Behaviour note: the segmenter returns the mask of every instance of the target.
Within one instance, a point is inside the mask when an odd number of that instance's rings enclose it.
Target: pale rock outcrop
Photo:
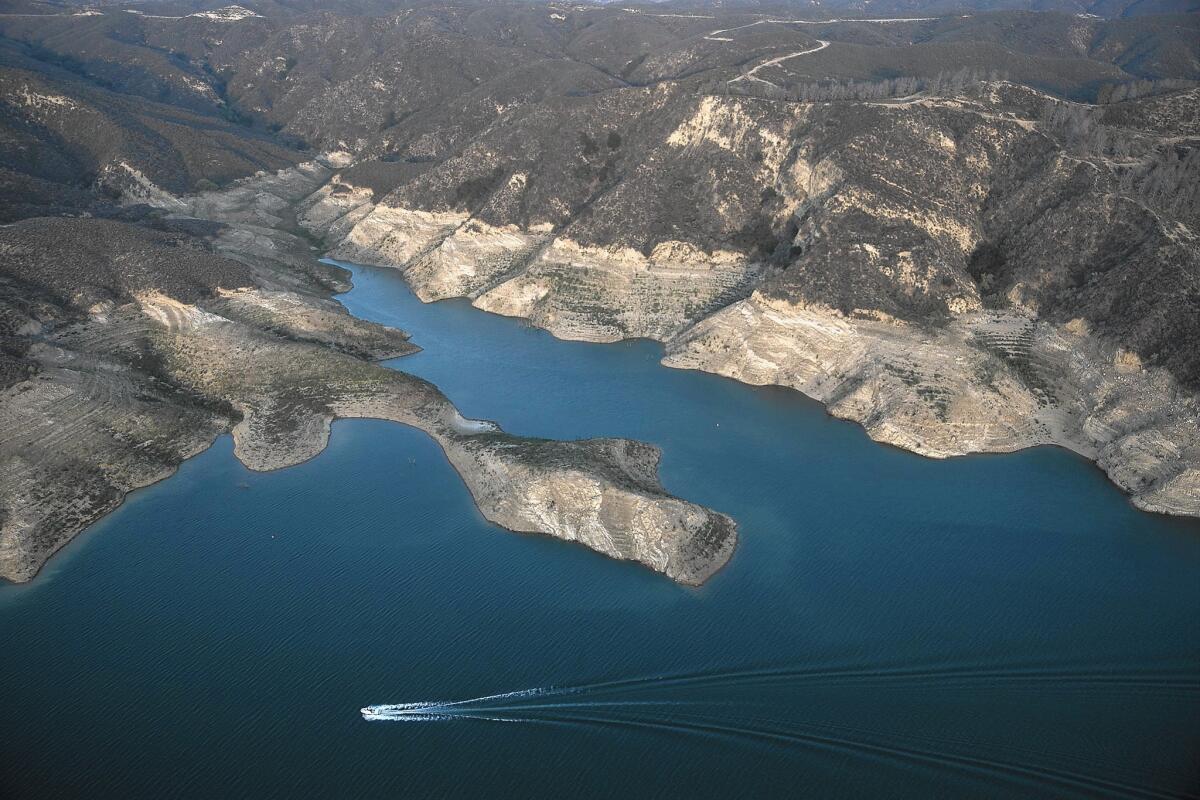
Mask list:
[[[435,247],[469,218],[467,213],[454,211],[432,212],[399,208],[378,204],[357,222],[346,236],[329,254],[333,258],[362,263],[396,266],[401,265]]]
[[[557,238],[520,273],[476,298],[475,306],[494,313],[524,317],[562,338],[609,342],[634,337],[669,339],[696,319],[745,295],[761,275],[762,266],[728,250],[709,255],[684,242],[662,242],[647,257],[630,248],[602,248],[585,246],[564,238]]]
[[[220,222],[250,224],[269,228],[278,226],[291,217],[293,205],[311,193],[328,179],[339,165],[344,165],[348,157],[345,153],[334,152],[324,154],[313,160],[272,173],[262,173],[242,179],[225,188],[193,194],[169,202],[155,203],[168,210],[183,215]]]
[[[297,223],[304,229],[333,241],[338,241],[347,235],[358,221],[371,212],[374,207],[374,193],[370,188],[356,186],[346,182],[339,176],[335,177],[323,185],[296,206]]]
[[[473,219],[464,223],[426,254],[409,262],[403,270],[406,279],[421,300],[427,302],[453,297],[476,297],[523,269],[550,237],[548,228],[524,230],[514,225],[498,227]]]

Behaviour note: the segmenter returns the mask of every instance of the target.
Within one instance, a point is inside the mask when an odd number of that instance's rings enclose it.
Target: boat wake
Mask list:
[[[1153,789],[1153,775],[1112,774],[1112,765],[1032,747],[922,736],[896,731],[873,730],[834,722],[798,719],[786,713],[797,690],[825,687],[856,690],[871,687],[909,691],[1022,691],[1121,694],[1163,693],[1192,697],[1200,693],[1200,675],[1190,666],[1154,669],[1119,667],[1083,669],[1057,664],[1007,664],[1003,665],[912,665],[885,667],[858,665],[815,667],[757,667],[618,679],[576,685],[539,687],[462,699],[365,706],[359,711],[365,720],[376,722],[442,722],[467,720],[649,731],[725,738],[743,742],[807,748],[932,767],[971,771],[1018,781],[1037,781],[1079,791],[1115,796],[1157,798],[1171,795]]]
[[[420,718],[463,718],[480,712],[519,710],[577,709],[597,706],[643,708],[648,705],[679,705],[679,693],[702,692],[702,699],[711,706],[712,689],[746,689],[771,686],[792,687],[882,686],[911,689],[929,688],[941,692],[959,689],[973,691],[1012,689],[1055,692],[1149,692],[1193,696],[1200,692],[1200,675],[1194,669],[1160,670],[1117,668],[1083,670],[1060,665],[1031,663],[1002,666],[946,665],[932,666],[908,665],[887,667],[858,665],[823,667],[758,667],[628,678],[568,686],[539,687],[464,699],[367,706],[361,709],[364,719],[409,721]],[[647,691],[657,696],[650,700],[635,697]],[[617,699],[603,699],[614,694]]]
[[[360,710],[364,719],[372,721],[429,721],[456,718],[471,718],[474,712],[484,711],[497,704],[519,701],[539,696],[553,690],[534,688],[453,701],[433,701],[367,706]]]

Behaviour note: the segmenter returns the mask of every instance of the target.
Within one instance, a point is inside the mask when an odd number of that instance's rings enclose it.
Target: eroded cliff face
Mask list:
[[[1132,179],[1165,144],[1156,131],[1132,132],[1132,154],[1120,159],[1082,153],[1040,114],[1050,99],[1022,87],[985,83],[953,97],[924,96],[880,102],[791,103],[727,96],[684,96],[666,88],[630,90],[638,105],[606,97],[602,124],[571,106],[559,118],[583,130],[577,144],[562,136],[553,147],[530,135],[534,121],[521,117],[496,126],[463,152],[396,190],[367,212],[320,196],[309,199],[335,256],[398,267],[423,301],[463,295],[487,311],[526,318],[561,337],[597,341],[646,336],[665,342],[667,366],[704,369],[751,383],[790,386],[828,404],[833,414],[860,422],[875,439],[938,458],[1056,443],[1094,459],[1143,509],[1200,515],[1200,428],[1191,351],[1200,286],[1200,252],[1187,209],[1168,209],[1130,188]],[[522,150],[511,145],[517,132],[537,143]],[[1173,143],[1188,116],[1174,114]]]

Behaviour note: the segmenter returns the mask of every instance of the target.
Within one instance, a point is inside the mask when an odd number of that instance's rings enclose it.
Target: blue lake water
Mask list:
[[[935,462],[877,444],[796,393],[661,367],[656,343],[575,344],[453,301],[422,306],[393,271],[355,266],[355,289],[341,299],[355,314],[408,329],[425,351],[393,364],[436,383],[468,416],[493,419],[513,433],[564,438],[626,435],[663,447],[662,481],[670,491],[733,515],[741,540],[730,564],[701,589],[682,588],[653,573],[547,537],[510,534],[486,523],[436,445],[419,431],[381,421],[338,421],[328,451],[306,464],[270,474],[251,473],[234,460],[228,436],[162,483],[141,491],[69,546],[28,586],[0,586],[0,797],[780,797],[847,798],[1197,796],[1200,775],[1200,523],[1140,513],[1091,464],[1057,448]],[[363,705],[466,700],[511,692],[518,694],[450,707],[442,720],[368,723]]]

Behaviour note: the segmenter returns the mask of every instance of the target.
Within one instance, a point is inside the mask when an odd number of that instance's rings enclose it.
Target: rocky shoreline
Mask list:
[[[1145,268],[1190,270],[1198,255],[1190,228],[1123,195],[1112,168],[1066,155],[1030,116],[1045,96],[1001,82],[959,99],[860,105],[870,127],[856,140],[786,147],[785,142],[817,135],[816,115],[830,115],[845,127],[836,104],[772,104],[731,97],[700,97],[651,150],[660,164],[682,149],[695,159],[742,159],[744,172],[713,199],[733,220],[752,193],[735,182],[755,174],[784,231],[773,250],[693,243],[685,232],[659,234],[640,247],[597,230],[599,211],[559,224],[517,220],[492,209],[513,207],[534,177],[519,173],[490,200],[485,214],[471,214],[447,200],[413,204],[420,191],[454,181],[460,166],[447,166],[379,199],[339,174],[301,204],[300,224],[323,240],[334,258],[398,268],[422,301],[464,296],[483,310],[523,318],[561,338],[603,342],[644,336],[664,343],[666,366],[705,370],[756,385],[792,387],[826,404],[832,414],[862,424],[873,439],[935,458],[1057,444],[1095,461],[1140,509],[1172,514],[1200,516],[1200,402],[1172,371],[1140,357],[1136,345],[1182,324],[1175,294],[1142,276]],[[1126,263],[1106,266],[1081,290],[1068,287],[1108,251],[1107,229],[1127,230]],[[897,132],[919,148],[911,162],[863,157],[862,148]],[[1040,196],[1008,186],[1011,154],[1023,153],[1042,171]],[[1129,281],[1144,281],[1146,313],[1098,322],[1090,315],[1129,301]],[[1046,312],[1068,291],[1085,292],[1078,317]],[[1008,265],[988,253],[1001,236],[1013,242]],[[654,194],[622,209],[644,229],[648,224],[635,203],[662,203]],[[953,172],[939,171],[938,160],[954,163]],[[1176,348],[1181,331],[1161,339]],[[1187,358],[1167,352],[1161,361]]]
[[[22,357],[28,376],[8,383],[0,395],[0,468],[16,478],[0,486],[0,577],[19,582],[31,580],[46,560],[92,522],[117,507],[128,492],[171,476],[180,463],[206,449],[218,435],[232,432],[236,458],[253,470],[276,470],[313,458],[325,448],[334,418],[378,418],[418,427],[438,442],[487,519],[512,531],[544,534],[580,543],[609,557],[638,562],[684,585],[700,585],[728,561],[736,544],[736,524],[726,516],[667,494],[657,480],[658,449],[622,439],[559,441],[511,436],[493,424],[468,420],[430,383],[372,362],[417,351],[403,332],[352,317],[327,294],[350,288],[342,270],[317,263],[307,243],[284,230],[288,194],[322,180],[324,166],[309,166],[240,184],[222,200],[216,193],[169,203],[180,225],[201,212],[221,224],[210,232],[213,247],[180,260],[159,238],[122,223],[75,219],[22,222],[0,231],[0,251],[16,275],[16,260],[36,252],[42,260],[20,273],[54,297],[74,296],[37,307],[6,308],[7,320],[29,341]],[[78,274],[61,270],[72,243],[101,237],[121,239],[110,251],[124,254],[106,285],[67,286]],[[184,291],[174,285],[212,274],[211,283]],[[138,262],[130,273],[130,252]]]
[[[1200,517],[1200,433],[1195,400],[1180,391],[1167,374],[1132,364],[1126,351],[1104,346],[1081,333],[1049,325],[1022,314],[982,311],[962,316],[946,330],[932,333],[901,324],[848,319],[828,309],[799,307],[757,296],[702,322],[669,344],[663,363],[671,367],[703,369],[748,383],[786,385],[824,403],[832,415],[861,424],[873,439],[930,457],[943,458],[976,453],[1003,453],[1040,445],[1060,445],[1094,461],[1142,510]],[[1001,368],[1005,363],[1019,362],[1023,375]]]
[[[331,251],[333,258],[398,268],[425,302],[452,296],[468,297],[481,310],[524,318],[560,338],[604,342],[640,336],[664,342],[666,366],[707,371],[754,385],[791,387],[825,404],[832,415],[860,423],[872,438],[928,457],[943,458],[976,453],[1004,453],[1040,445],[1060,445],[1096,462],[1140,509],[1200,517],[1200,416],[1196,402],[1164,370],[1144,367],[1131,352],[1090,336],[1084,325],[1053,325],[1024,312],[976,310],[960,315],[944,330],[844,313],[823,304],[808,305],[734,290],[722,297],[730,303],[645,323],[626,301],[660,279],[668,288],[673,281],[687,299],[674,298],[676,309],[696,308],[697,284],[722,279],[731,271],[723,262],[684,261],[661,267],[638,255],[579,254],[554,266],[581,273],[570,282],[543,278],[551,268],[539,266],[500,285],[465,283],[457,276],[481,274],[479,252],[494,258],[496,237],[458,225],[450,235],[442,228],[426,228],[420,245],[405,239],[416,255],[406,261],[387,245],[371,247],[349,236]],[[512,236],[516,252],[504,255],[505,265],[520,258],[528,237]],[[435,248],[442,272],[430,270],[430,247]],[[404,218],[411,213],[387,209],[388,218]],[[397,233],[380,230],[384,239]],[[447,294],[447,284],[461,287]]]
[[[510,530],[545,533],[646,565],[684,584],[700,584],[730,558],[737,536],[731,519],[665,494],[655,478],[658,451],[634,442],[544,442],[468,425],[434,386],[370,362],[416,350],[405,335],[349,316],[329,295],[350,288],[344,273],[315,255],[397,268],[422,301],[464,296],[485,311],[523,318],[561,338],[606,342],[644,336],[664,343],[663,364],[800,390],[883,442],[934,458],[1058,444],[1091,459],[1143,510],[1200,517],[1200,413],[1185,352],[1172,332],[1186,325],[1186,297],[1171,288],[1191,271],[1198,254],[1187,218],[1171,219],[1126,194],[1113,167],[1070,156],[1029,117],[1037,93],[1001,83],[979,87],[968,97],[840,106],[636,91],[652,104],[648,168],[588,200],[584,213],[565,214],[580,186],[549,182],[532,171],[562,166],[545,159],[492,167],[487,179],[477,177],[488,139],[387,193],[354,182],[355,158],[343,152],[185,197],[142,183],[129,207],[155,207],[163,237],[137,225],[81,219],[53,221],[74,229],[48,241],[33,221],[3,231],[9,281],[30,279],[22,257],[70,262],[81,254],[54,250],[62,243],[112,238],[101,256],[140,251],[135,268],[115,258],[92,286],[49,270],[20,290],[45,300],[2,309],[19,353],[4,389],[0,459],[17,479],[4,486],[0,575],[27,581],[54,551],[134,489],[163,478],[225,431],[233,432],[236,456],[253,469],[276,469],[311,458],[324,448],[334,418],[377,417],[419,427],[438,441],[488,519]],[[712,188],[693,231],[668,191],[688,174]],[[624,156],[621,135],[580,137],[584,163],[604,158],[604,175]],[[909,148],[910,161],[863,156],[899,132]],[[1088,274],[1093,259],[1108,258],[1110,228],[1130,238],[1121,259]],[[1104,311],[1129,299],[1129,284],[1138,285],[1141,314]],[[46,442],[71,441],[61,454],[42,444],[37,432],[57,430]],[[464,186],[487,195],[487,204],[463,202]]]

